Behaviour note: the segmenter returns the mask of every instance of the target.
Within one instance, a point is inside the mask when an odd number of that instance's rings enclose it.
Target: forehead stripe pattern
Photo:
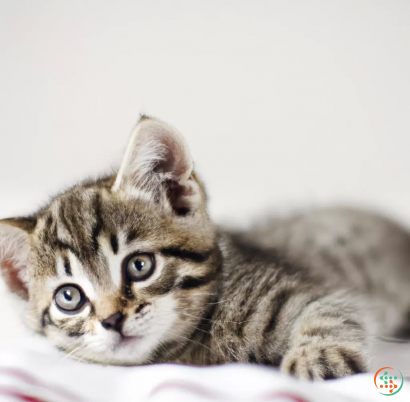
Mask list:
[[[110,242],[112,250],[114,254],[117,254],[119,250],[118,239],[117,235],[115,234],[111,234],[110,238]]]
[[[132,229],[127,233],[126,242],[128,244],[129,244],[133,242],[138,236],[138,231],[136,229]]]
[[[92,230],[92,245],[94,252],[98,253],[99,249],[98,236],[99,236],[103,228],[103,222],[101,210],[101,204],[100,195],[97,193],[94,199],[94,203],[95,215],[96,222]]]
[[[81,260],[79,252],[76,250],[70,245],[57,238],[56,237],[55,243],[55,245],[58,249],[63,250],[68,250],[72,252],[79,260]]]
[[[65,272],[68,276],[72,276],[72,272],[70,262],[68,258],[66,256],[64,259],[64,268]]]

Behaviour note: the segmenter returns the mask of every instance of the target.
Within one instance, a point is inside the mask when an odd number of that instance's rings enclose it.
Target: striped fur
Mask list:
[[[410,237],[405,230],[382,218],[370,214],[344,210],[326,210],[274,222],[256,228],[249,233],[233,234],[216,227],[207,216],[205,192],[192,169],[192,161],[182,137],[172,127],[144,117],[134,131],[119,175],[78,184],[59,195],[31,218],[0,220],[0,264],[9,284],[16,284],[19,291],[26,289],[29,298],[30,326],[50,339],[58,348],[81,360],[106,364],[133,365],[154,362],[171,362],[200,365],[245,362],[276,366],[300,378],[313,379],[329,379],[366,371],[368,342],[374,334],[401,332],[408,316],[410,298],[406,296],[409,283]],[[53,299],[56,291],[66,284],[75,285],[85,293],[86,301],[79,311],[71,313],[60,310]],[[156,265],[152,275],[142,281],[130,281],[125,273],[128,258],[138,252],[150,254]],[[103,323],[112,316],[122,317],[120,332],[111,330]],[[386,281],[386,270],[391,273]]]

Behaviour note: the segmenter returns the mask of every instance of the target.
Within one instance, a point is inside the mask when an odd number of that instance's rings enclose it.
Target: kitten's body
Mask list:
[[[11,289],[28,297],[33,329],[44,334],[59,348],[86,361],[127,365],[155,362],[174,362],[203,365],[231,362],[250,362],[277,366],[302,378],[333,378],[366,370],[366,351],[372,335],[405,332],[410,300],[407,290],[410,284],[410,236],[405,230],[385,219],[366,213],[343,210],[324,210],[275,222],[246,233],[230,233],[215,227],[208,217],[204,190],[193,172],[192,161],[183,139],[175,130],[161,122],[143,118],[137,126],[117,176],[80,184],[59,195],[34,216],[0,221],[0,267]]]
[[[330,207],[266,223],[244,233],[220,233],[220,244],[224,259],[220,292],[214,306],[202,326],[209,329],[210,335],[199,332],[194,339],[205,346],[189,345],[188,352],[177,360],[184,363],[207,364],[238,361],[277,365],[306,378],[328,378],[339,375],[329,369],[333,362],[339,362],[353,372],[364,370],[368,350],[374,336],[408,336],[410,268],[410,234],[398,225],[378,215],[363,211]],[[302,314],[307,314],[303,324],[304,328],[292,337],[292,330]],[[335,345],[339,352],[330,352]]]
[[[245,236],[246,240],[263,248],[275,248],[288,260],[308,272],[331,289],[349,288],[361,296],[367,310],[364,314],[378,317],[371,320],[372,332],[381,335],[389,335],[408,336],[410,311],[410,232],[395,222],[377,214],[367,211],[342,208],[327,208],[260,225]]]

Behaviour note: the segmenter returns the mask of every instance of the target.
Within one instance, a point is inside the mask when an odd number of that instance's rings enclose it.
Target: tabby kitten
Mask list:
[[[381,327],[390,332],[398,329],[407,313],[410,301],[408,296],[397,297],[396,289],[408,289],[410,253],[410,236],[397,226],[380,218],[363,213],[335,210],[320,211],[258,228],[250,234],[231,234],[214,226],[207,213],[205,192],[193,169],[193,163],[184,138],[166,123],[143,116],[134,130],[117,175],[79,184],[57,196],[45,207],[30,217],[0,220],[0,263],[3,276],[10,289],[28,300],[29,324],[63,351],[84,361],[116,365],[132,365],[165,362],[205,365],[233,362],[250,362],[276,366],[302,379],[328,379],[366,371],[369,336]],[[393,318],[388,306],[397,307]],[[386,279],[386,270],[393,274]]]

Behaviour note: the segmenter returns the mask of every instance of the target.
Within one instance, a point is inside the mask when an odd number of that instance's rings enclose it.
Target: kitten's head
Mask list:
[[[29,322],[34,329],[41,332],[57,346],[71,354],[85,360],[110,364],[137,364],[161,359],[169,352],[183,346],[200,323],[216,290],[220,259],[215,230],[207,215],[204,191],[193,171],[193,164],[184,140],[175,129],[159,121],[143,117],[133,132],[120,169],[116,176],[80,184],[59,195],[33,217],[0,220],[0,265],[2,273],[11,290],[28,299]]]

